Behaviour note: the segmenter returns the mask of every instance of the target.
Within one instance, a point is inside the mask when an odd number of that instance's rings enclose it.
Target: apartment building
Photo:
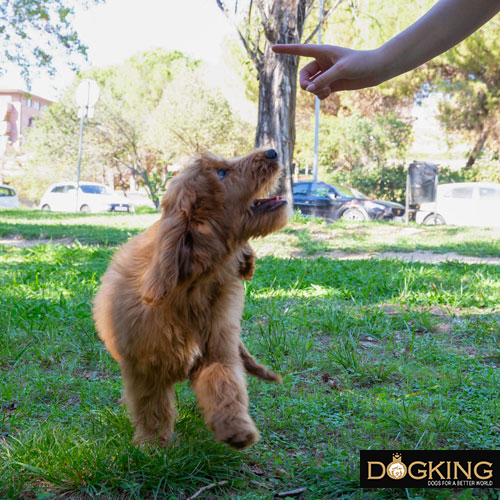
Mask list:
[[[41,115],[44,109],[53,102],[44,98],[21,90],[13,89],[0,89],[0,157],[4,155],[10,147],[19,152],[21,146],[24,132],[32,123],[33,118]]]

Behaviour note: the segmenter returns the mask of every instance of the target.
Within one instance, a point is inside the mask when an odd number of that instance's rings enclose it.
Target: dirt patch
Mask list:
[[[59,244],[68,245],[75,241],[71,238],[45,239],[26,239],[19,236],[12,236],[8,237],[0,238],[0,245],[12,246],[16,246],[22,248],[31,248],[38,245],[51,244]]]
[[[347,252],[340,250],[335,250],[307,255],[305,252],[292,250],[288,253],[284,247],[280,253],[280,257],[313,258],[323,257],[341,260],[367,260],[371,259],[382,260],[399,260],[409,262],[418,262],[436,264],[448,262],[460,262],[468,264],[479,264],[500,265],[500,258],[494,257],[478,257],[461,255],[455,252],[440,253],[440,254],[429,251],[396,252],[392,251],[374,252]],[[26,239],[18,236],[0,238],[0,245],[15,246],[22,248],[30,248],[37,245],[52,244],[57,244],[70,245],[75,241],[71,238],[47,239]],[[269,246],[263,245],[258,252],[259,257],[276,255],[274,244],[270,244]]]
[[[391,251],[379,252],[358,252],[354,253],[337,250],[333,250],[329,252],[323,252],[319,254],[307,255],[302,252],[291,252],[291,257],[310,258],[326,257],[341,260],[368,260],[372,259],[381,260],[399,260],[409,262],[417,262],[435,264],[450,262],[460,262],[468,264],[479,264],[500,265],[500,258],[494,257],[478,257],[461,255],[455,252],[450,252],[439,254],[428,251],[396,252]],[[262,256],[260,251],[258,256]]]

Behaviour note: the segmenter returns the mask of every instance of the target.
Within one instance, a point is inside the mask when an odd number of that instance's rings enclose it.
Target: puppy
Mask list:
[[[135,430],[134,441],[137,445],[158,444],[164,447],[173,431],[176,414],[174,403],[174,384],[189,378],[208,427],[214,432],[216,439],[240,450],[259,441],[259,434],[248,412],[248,398],[244,371],[263,380],[281,383],[281,377],[258,363],[249,353],[240,339],[240,324],[244,303],[244,289],[241,280],[251,280],[255,267],[254,253],[248,243],[249,238],[266,235],[283,227],[290,216],[286,201],[283,197],[263,198],[273,186],[281,171],[275,150],[258,150],[241,158],[228,161],[208,154],[199,156],[171,181],[161,204],[162,218],[146,231],[133,238],[118,251],[103,277],[101,286],[94,300],[93,312],[97,330],[107,349],[120,365],[124,387],[124,398]]]

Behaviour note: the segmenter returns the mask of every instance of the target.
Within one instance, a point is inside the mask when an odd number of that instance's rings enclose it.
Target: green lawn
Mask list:
[[[498,490],[359,490],[359,449],[498,449],[500,445],[500,266],[451,263],[435,265],[388,260],[335,260],[327,256],[332,244],[355,251],[380,249],[380,244],[403,250],[412,248],[412,236],[397,225],[342,224],[328,225],[295,219],[287,229],[255,245],[275,245],[275,250],[259,260],[255,279],[248,284],[242,336],[256,358],[283,374],[283,386],[274,386],[249,378],[250,410],[261,433],[261,443],[240,453],[216,442],[204,425],[188,384],[177,386],[179,417],[172,446],[163,451],[145,452],[131,446],[132,431],[125,408],[119,405],[121,382],[119,369],[97,338],[91,316],[91,300],[116,245],[157,219],[157,214],[86,216],[43,214],[34,211],[0,212],[0,230],[3,237],[19,234],[26,238],[77,238],[75,245],[45,244],[30,248],[0,247],[0,498],[65,498],[142,499],[187,498],[203,486],[222,481],[228,482],[205,492],[196,498],[272,498],[279,492],[306,487],[301,499],[498,498]],[[469,255],[500,256],[499,245],[487,230],[456,228],[420,228],[414,226],[415,243],[433,251],[455,251]],[[280,256],[279,249],[291,245],[313,259]]]
[[[430,227],[412,224],[408,227],[398,223],[375,222],[359,223],[339,221],[333,224],[327,224],[321,219],[309,219],[295,214],[290,224],[281,232],[255,242],[255,247],[265,253],[306,256],[326,253],[338,250],[349,252],[398,251],[428,250],[437,253],[454,252],[464,255],[484,257],[500,257],[500,228],[473,228],[449,226]],[[153,209],[141,208],[140,214],[92,214],[48,213],[37,210],[0,210],[0,238],[18,237],[30,240],[43,239],[56,240],[64,238],[70,241],[78,241],[83,244],[97,244],[103,246],[113,246],[126,242],[130,237],[147,228],[160,217]]]

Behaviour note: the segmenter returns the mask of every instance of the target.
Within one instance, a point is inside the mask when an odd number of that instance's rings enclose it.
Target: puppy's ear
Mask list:
[[[161,219],[154,244],[153,258],[143,282],[141,293],[144,303],[158,304],[178,285],[194,279],[215,266],[229,253],[229,241],[224,209],[224,194],[215,177],[200,174],[191,179],[180,177],[162,201],[163,215]]]
[[[152,259],[150,264],[144,277],[141,289],[141,294],[143,302],[155,305],[159,304],[167,294],[169,290],[176,286],[179,280],[180,270],[179,258],[183,252],[182,248],[184,235],[186,230],[185,220],[178,217],[169,217],[160,221],[155,240]]]

